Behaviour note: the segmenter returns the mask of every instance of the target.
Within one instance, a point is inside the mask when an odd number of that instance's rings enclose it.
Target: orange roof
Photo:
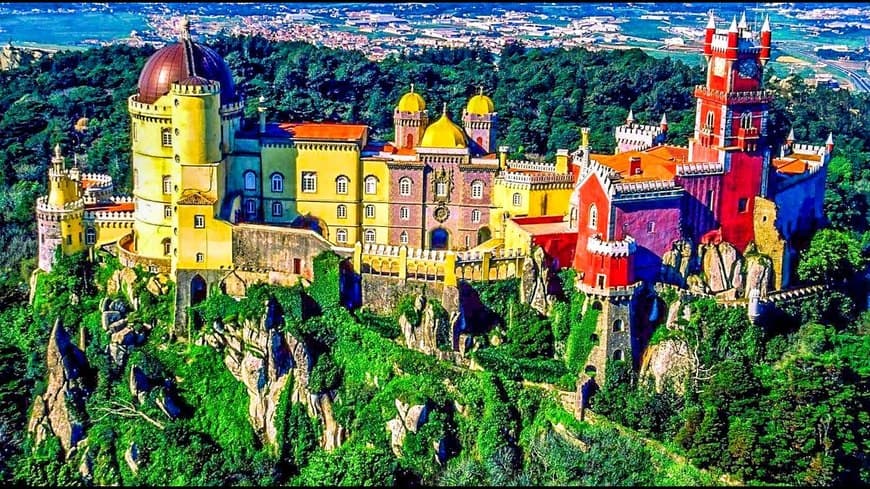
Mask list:
[[[362,140],[368,126],[360,124],[325,122],[285,123],[278,124],[279,128],[289,133],[292,138],[305,140],[309,139],[322,140]]]
[[[396,150],[394,154],[403,155],[414,155],[416,154],[416,150],[412,148],[398,148],[400,149]]]
[[[134,211],[134,203],[131,202],[127,203],[99,203],[87,204],[85,207],[86,210],[95,211],[118,212],[130,212]]]
[[[619,172],[625,181],[673,180],[677,164],[686,161],[688,154],[688,149],[674,146],[659,146],[648,150],[640,151],[634,150],[613,155],[597,154],[590,155],[594,160]],[[641,174],[629,175],[630,160],[633,157],[640,157]]]
[[[82,189],[86,189],[98,183],[94,180],[88,179],[83,178],[81,181]]]
[[[808,165],[805,160],[793,158],[775,158],[772,162],[773,165],[779,173],[788,174],[802,174],[807,171]]]

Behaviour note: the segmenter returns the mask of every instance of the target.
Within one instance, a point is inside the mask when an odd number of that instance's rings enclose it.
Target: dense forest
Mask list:
[[[311,347],[313,363],[308,385],[312,393],[337,392],[334,416],[350,435],[340,447],[329,452],[318,445],[323,429],[300,404],[282,399],[277,412],[277,444],[264,444],[248,421],[247,392],[225,367],[219,352],[206,345],[173,340],[164,321],[172,309],[165,296],[145,291],[148,277],[138,271],[135,284],[140,306],[129,318],[145,338],[120,368],[107,358],[110,339],[100,326],[99,305],[104,298],[129,306],[129,294],[106,286],[118,265],[107,255],[92,264],[79,255],[62,259],[56,272],[38,277],[34,301],[28,301],[28,280],[35,265],[34,200],[43,190],[52,145],[79,152],[85,171],[108,172],[122,191],[130,188],[127,97],[135,92],[138,74],[153,49],[112,46],[80,52],[61,52],[0,74],[0,250],[0,395],[0,479],[28,484],[333,484],[711,485],[729,481],[821,485],[870,482],[868,451],[870,355],[862,281],[870,244],[870,96],[808,87],[798,79],[767,81],[777,95],[770,108],[769,134],[778,142],[793,128],[798,142],[822,142],[832,130],[837,148],[829,169],[825,207],[830,225],[816,236],[798,266],[803,283],[843,282],[833,293],[794,306],[762,324],[751,324],[738,312],[701,299],[692,303],[680,337],[696,354],[703,372],[685,385],[656,388],[627,364],[618,363],[590,406],[599,418],[595,423],[577,421],[539,384],[570,391],[589,351],[595,313],[581,314],[582,293],[567,291],[548,318],[520,303],[517,283],[474,284],[498,342],[483,337],[473,356],[484,371],[464,370],[397,346],[399,315],[414,315],[407,304],[388,317],[339,307],[328,255],[309,289],[260,287],[239,304],[217,293],[199,311],[209,324],[261,317],[266,298],[282,305],[277,327]],[[558,148],[576,148],[580,126],[590,126],[593,149],[608,154],[614,145],[612,130],[632,110],[639,122],[655,124],[666,112],[674,144],[686,144],[694,118],[692,88],[703,80],[703,67],[649,57],[641,51],[534,50],[511,45],[498,57],[477,49],[434,50],[375,63],[356,52],[332,50],[301,43],[276,43],[257,38],[222,38],[211,44],[224,56],[249,101],[266,96],[271,120],[336,120],[368,123],[375,138],[390,139],[393,107],[412,82],[432,113],[445,101],[455,121],[479,85],[493,98],[499,117],[498,140],[518,155],[552,156]],[[81,475],[82,453],[66,461],[60,443],[52,437],[37,445],[25,429],[33,399],[46,391],[46,345],[57,317],[70,332],[87,331],[85,352],[94,381],[77,413],[87,421],[89,476]],[[132,397],[127,380],[135,363],[150,378],[183,379],[173,390],[181,414],[173,417],[145,402],[131,419],[116,404]],[[394,455],[384,423],[396,415],[395,400],[429,407],[429,420],[403,440],[401,457]],[[125,453],[135,440],[141,454],[138,472],[131,469]],[[653,344],[669,339],[662,328],[653,335]],[[87,130],[75,131],[74,123],[87,116]],[[246,114],[253,118],[256,108],[251,101]],[[563,283],[571,283],[571,272],[563,272]]]

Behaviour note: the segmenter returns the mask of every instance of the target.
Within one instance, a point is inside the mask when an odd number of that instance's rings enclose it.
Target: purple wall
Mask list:
[[[681,199],[676,197],[651,201],[641,201],[622,203],[614,205],[614,232],[615,240],[621,240],[627,235],[633,236],[637,244],[637,249],[634,259],[634,280],[657,280],[661,266],[661,260],[664,253],[670,250],[673,242],[681,238]],[[649,223],[653,223],[653,231],[649,231]]]
[[[683,205],[683,222],[686,232],[696,245],[699,241],[701,236],[711,230],[718,228],[719,224],[715,217],[714,211],[718,209],[720,202],[721,175],[709,175],[705,176],[677,177],[675,181],[686,189]],[[713,211],[708,204],[708,194],[709,190],[714,190]]]

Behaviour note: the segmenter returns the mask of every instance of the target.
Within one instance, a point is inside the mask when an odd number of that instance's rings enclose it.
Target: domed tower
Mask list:
[[[184,18],[178,42],[158,50],[147,61],[139,77],[137,93],[127,100],[132,122],[131,130],[134,202],[135,206],[133,235],[118,242],[124,249],[164,269],[171,264],[174,271],[180,251],[177,245],[187,227],[206,228],[216,215],[224,195],[227,155],[232,152],[235,134],[240,126],[244,105],[241,96],[236,93],[231,73],[225,62],[214,50],[192,41],[188,21]],[[196,250],[197,262],[207,264],[207,250]],[[196,201],[196,210],[185,206]]]
[[[440,118],[427,127],[417,147],[448,149],[463,149],[468,147],[465,135],[461,129],[454,123],[450,119],[447,113],[445,103]]]
[[[465,131],[471,143],[472,151],[475,154],[486,154],[494,152],[495,146],[497,123],[497,114],[495,110],[493,101],[487,96],[483,94],[483,87],[479,87],[479,93],[470,99],[463,113],[462,120]]]
[[[59,246],[63,254],[68,255],[84,249],[83,232],[83,224],[84,204],[79,180],[73,178],[75,172],[66,169],[65,160],[61,153],[59,145],[56,145],[48,174],[48,195],[37,199],[37,220],[39,240],[39,268],[46,271],[51,270],[56,250]]]
[[[426,108],[425,102],[421,96],[414,92],[414,84],[410,84],[410,91],[402,96],[394,112],[395,143],[397,147],[409,149],[417,146],[421,139],[424,131],[428,124],[428,118],[425,110]]]

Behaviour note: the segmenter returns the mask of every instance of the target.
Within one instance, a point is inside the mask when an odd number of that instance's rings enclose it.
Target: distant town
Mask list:
[[[270,40],[307,42],[330,48],[361,51],[371,60],[418,51],[428,47],[479,47],[497,54],[509,43],[520,42],[532,48],[567,48],[582,46],[592,50],[639,48],[658,56],[669,55],[685,61],[701,60],[697,53],[708,11],[715,10],[717,21],[724,25],[744,11],[751,25],[759,24],[765,14],[787,28],[789,52],[775,52],[774,70],[782,74],[798,74],[810,84],[825,84],[832,87],[869,91],[867,39],[870,35],[870,4],[726,4],[692,3],[659,5],[651,3],[631,4],[426,4],[422,3],[372,4],[307,3],[287,4],[91,4],[12,4],[0,5],[0,40],[4,35],[4,16],[92,14],[105,14],[109,23],[121,15],[137,16],[143,27],[107,39],[96,36],[75,42],[78,47],[116,43],[162,46],[175,38],[180,17],[186,14],[196,27],[195,35],[207,37],[223,35],[258,35]]]

